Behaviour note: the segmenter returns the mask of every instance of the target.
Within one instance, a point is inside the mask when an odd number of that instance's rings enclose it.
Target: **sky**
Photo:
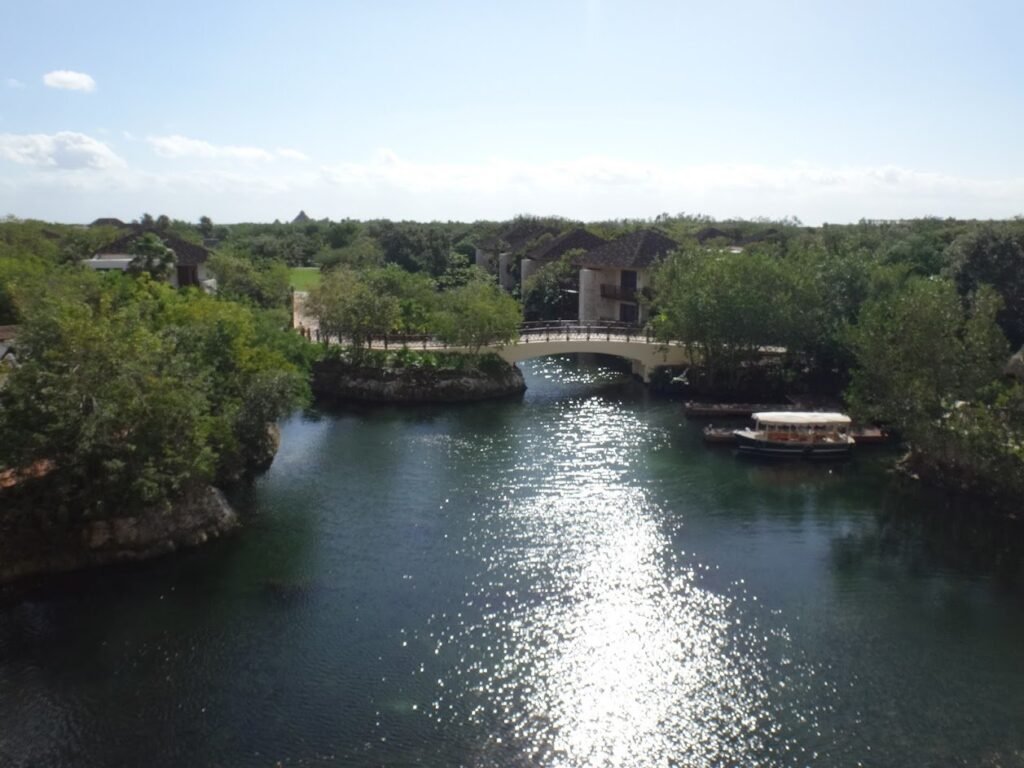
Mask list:
[[[796,217],[808,224],[922,216],[1000,218],[1024,214],[1024,48],[1024,2],[899,2],[612,0],[473,2],[228,1],[139,2],[0,0],[0,214],[76,223],[109,216],[132,220],[146,212],[194,221],[204,214],[219,222],[290,220],[302,208],[312,217],[441,220],[506,219],[518,214],[557,215],[575,219],[644,218],[684,212],[721,218]]]

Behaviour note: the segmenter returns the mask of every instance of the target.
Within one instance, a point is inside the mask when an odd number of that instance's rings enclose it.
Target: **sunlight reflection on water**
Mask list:
[[[534,764],[576,766],[719,765],[768,759],[784,763],[794,744],[780,731],[774,688],[808,686],[812,673],[796,666],[773,673],[765,659],[790,654],[784,629],[761,629],[740,585],[718,593],[702,585],[702,566],[671,550],[668,516],[644,484],[643,458],[664,436],[616,403],[590,396],[553,403],[551,417],[529,434],[519,433],[488,449],[515,453],[514,470],[489,483],[462,552],[481,561],[483,569],[458,616],[435,614],[423,634],[436,653],[451,658],[450,672],[438,680],[432,715],[438,723],[467,721],[490,736],[479,747],[479,764]]]

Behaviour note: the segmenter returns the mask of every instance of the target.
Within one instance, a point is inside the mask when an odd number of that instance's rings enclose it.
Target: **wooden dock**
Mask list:
[[[798,410],[797,406],[790,404],[717,403],[686,401],[684,405],[684,413],[687,417],[696,418],[746,418],[757,412],[773,412]]]

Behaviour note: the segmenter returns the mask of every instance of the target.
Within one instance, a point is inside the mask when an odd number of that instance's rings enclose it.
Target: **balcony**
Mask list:
[[[611,284],[600,284],[600,294],[602,298],[631,302],[635,302],[637,290],[634,288]]]

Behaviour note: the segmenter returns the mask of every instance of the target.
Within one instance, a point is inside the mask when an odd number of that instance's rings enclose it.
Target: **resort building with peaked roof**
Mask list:
[[[536,219],[525,218],[517,220],[501,234],[483,239],[475,247],[475,264],[491,274],[497,275],[499,284],[506,290],[513,290],[517,284],[516,265],[516,258],[530,248],[533,243],[546,235],[553,237],[559,235],[561,229],[548,221]]]
[[[646,308],[639,300],[643,291],[650,286],[652,266],[680,246],[677,242],[655,230],[642,229],[619,237],[590,250],[573,261],[580,268],[579,281],[579,318],[581,322],[612,321],[642,325],[646,320]]]
[[[174,287],[201,286],[208,285],[211,277],[206,267],[211,252],[202,245],[190,242],[168,232],[152,232],[162,241],[165,246],[173,251],[175,256],[174,268],[169,281]],[[135,257],[131,252],[133,244],[150,231],[139,229],[118,239],[97,251],[92,258],[84,261],[88,267],[101,271],[117,270],[126,272]]]
[[[522,258],[520,268],[521,279],[523,283],[541,267],[545,264],[557,261],[567,253],[577,250],[588,251],[604,245],[607,241],[581,227],[577,227],[562,234],[545,241],[530,251]]]

